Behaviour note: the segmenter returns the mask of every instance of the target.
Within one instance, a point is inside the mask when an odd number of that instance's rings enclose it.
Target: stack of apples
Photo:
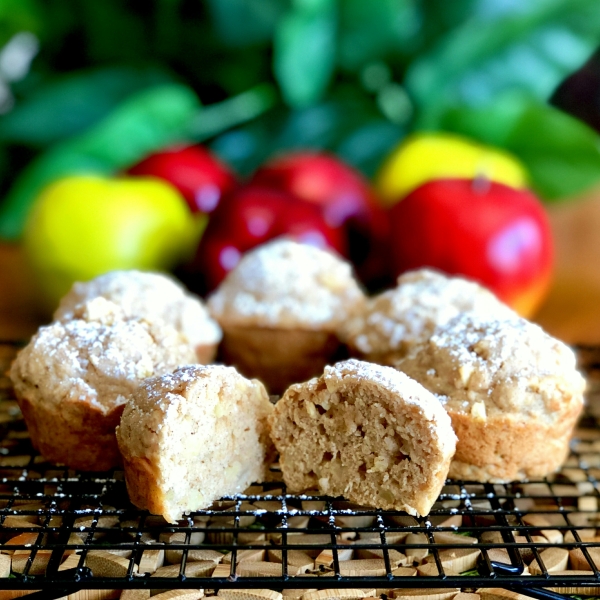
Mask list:
[[[543,300],[550,286],[553,268],[553,242],[548,216],[542,203],[527,187],[527,171],[515,157],[497,149],[484,146],[454,134],[418,134],[410,138],[392,153],[381,167],[376,183],[380,199],[388,208],[391,227],[393,232],[391,261],[395,274],[422,266],[431,266],[449,274],[465,276],[484,285],[523,316],[532,316]]]
[[[232,170],[205,148],[198,146],[173,147],[149,156],[128,170],[127,176],[159,178],[177,190],[184,201],[199,243],[182,271],[188,285],[203,294],[214,289],[239,260],[243,253],[273,238],[286,235],[303,242],[329,248],[352,261],[359,277],[371,291],[390,285],[399,273],[424,265],[479,281],[524,315],[531,315],[542,299],[550,281],[552,269],[552,239],[545,211],[538,199],[526,189],[526,173],[516,159],[497,151],[448,134],[422,134],[411,137],[395,149],[384,163],[372,187],[362,175],[332,155],[314,151],[294,152],[275,157],[259,168],[250,179],[242,184]],[[125,215],[128,198],[120,198]]]
[[[205,292],[214,289],[239,260],[243,253],[273,238],[286,235],[299,241],[334,250],[354,263],[361,279],[372,285],[384,279],[387,270],[386,256],[389,233],[387,217],[366,180],[357,172],[333,156],[314,152],[287,154],[266,163],[245,184],[237,184],[235,176],[215,157],[200,147],[188,147],[155,154],[129,170],[130,174],[162,177],[181,190],[193,214],[210,214],[209,222],[191,264],[187,266],[189,285]]]
[[[546,213],[540,201],[527,188],[527,172],[513,156],[456,136],[440,133],[415,135],[396,148],[382,165],[373,189],[361,175],[332,155],[308,151],[281,155],[264,164],[247,183],[237,186],[234,175],[216,158],[198,147],[178,149],[156,154],[130,170],[131,174],[161,176],[180,189],[193,212],[212,213],[191,265],[198,288],[205,292],[214,289],[245,251],[283,234],[305,242],[333,249],[353,262],[360,278],[371,290],[386,286],[401,272],[428,265],[450,274],[462,275],[484,284],[523,315],[531,315],[545,295],[552,275],[552,239]]]

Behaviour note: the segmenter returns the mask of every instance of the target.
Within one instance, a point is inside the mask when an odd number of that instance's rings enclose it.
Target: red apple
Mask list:
[[[302,242],[307,243],[323,248],[330,248],[343,255],[346,251],[345,239],[342,231],[327,224],[317,208],[280,191],[255,187],[247,187],[238,190],[226,197],[211,217],[198,247],[194,261],[194,271],[203,278],[203,282],[198,282],[192,287],[206,291],[214,289],[231,269],[236,265],[243,253],[274,238],[285,235]]]
[[[143,176],[153,176],[166,180],[179,190],[193,213],[210,213],[214,211],[223,196],[233,190],[237,185],[236,177],[228,167],[203,146],[179,146],[160,151],[150,155],[137,164],[127,170],[129,174]]]
[[[530,316],[540,303],[550,283],[553,261],[553,248],[551,232],[546,212],[538,199],[530,192],[487,181],[451,179],[433,180],[421,186],[391,208],[389,214],[393,233],[392,242],[392,262],[396,275],[405,271],[426,266],[434,267],[449,274],[459,274],[481,283],[493,291],[497,296],[524,316]]]
[[[378,203],[366,180],[356,171],[333,156],[322,153],[305,151],[281,156],[273,159],[260,168],[253,177],[251,184],[264,186],[285,191],[302,200],[318,206],[325,220],[330,226],[343,228],[349,251],[348,257],[352,260],[360,277],[369,284],[383,279],[387,274],[387,255],[389,228],[385,212]]]

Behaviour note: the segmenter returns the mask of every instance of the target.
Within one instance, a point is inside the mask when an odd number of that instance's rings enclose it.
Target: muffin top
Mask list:
[[[350,264],[327,251],[286,239],[278,239],[246,253],[208,300],[208,307],[212,316],[224,326],[253,326],[292,329],[322,330],[335,332],[344,321],[361,310],[365,297],[353,275]]]
[[[413,347],[410,355],[398,361],[395,366],[438,395],[449,412],[465,413],[482,420],[503,413],[540,419],[551,423],[572,406],[582,406],[585,380],[576,369],[575,355],[565,344],[551,337],[538,326],[518,317],[504,320],[490,320],[464,314],[441,326],[429,339]]]
[[[464,311],[492,317],[508,317],[516,314],[501,302],[489,291],[476,283],[457,277],[450,277],[429,269],[422,269],[405,273],[398,278],[396,287],[370,299],[366,303],[363,312],[347,322],[342,331],[342,338],[362,355],[380,355],[393,354],[397,358],[407,353],[412,345],[428,339],[437,327],[446,323]]]
[[[124,320],[120,307],[103,298],[97,298],[79,305],[75,318],[62,322],[58,321],[39,329],[30,342],[18,355],[12,366],[10,375],[18,395],[28,397],[32,400],[59,405],[66,401],[85,401],[104,413],[125,402],[145,377],[171,372],[179,365],[196,362],[195,352],[185,338],[172,327],[163,323],[151,323],[141,320]]]
[[[190,344],[196,346],[218,344],[221,338],[221,331],[218,325],[209,315],[201,300],[189,293],[178,283],[170,277],[163,274],[133,270],[109,272],[87,282],[79,282],[74,284],[71,289],[62,299],[54,315],[54,320],[67,321],[74,318],[78,305],[97,297],[102,297],[119,305],[126,319],[138,319],[155,322],[160,320],[174,328],[187,338]]]

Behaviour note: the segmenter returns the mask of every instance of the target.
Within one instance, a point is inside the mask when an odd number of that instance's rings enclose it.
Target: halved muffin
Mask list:
[[[176,522],[184,513],[204,508],[224,495],[240,493],[251,483],[265,480],[272,455],[272,445],[268,435],[267,418],[273,408],[261,382],[246,380],[232,367],[189,365],[178,369],[174,373],[148,379],[142,384],[124,410],[117,432],[117,439],[124,461],[126,482],[131,501],[137,506],[163,516],[170,522]]]
[[[277,404],[270,419],[271,435],[280,456],[280,463],[285,483],[292,493],[317,488],[322,492],[333,496],[342,495],[356,503],[388,509],[404,510],[411,514],[428,515],[444,483],[455,448],[456,438],[447,415],[437,398],[418,383],[395,369],[355,360],[348,360],[326,368],[323,375],[305,383],[291,386]]]

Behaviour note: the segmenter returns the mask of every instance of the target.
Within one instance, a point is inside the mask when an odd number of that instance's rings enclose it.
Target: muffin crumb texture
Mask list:
[[[456,441],[448,416],[436,398],[419,384],[394,369],[351,359],[326,368],[322,377],[290,387],[277,404],[270,420],[272,437],[280,456],[280,462],[285,482],[293,493],[313,488],[332,496],[341,495],[360,504],[388,509],[404,510],[410,514],[428,515],[444,483]]]
[[[207,507],[222,496],[242,492],[250,483],[264,480],[273,454],[268,434],[267,419],[272,410],[266,391],[260,382],[247,380],[230,367],[189,365],[161,377],[150,378],[143,383],[125,409],[116,435],[124,460],[126,481],[130,498],[136,506],[164,516],[169,522],[175,522],[185,513]]]

